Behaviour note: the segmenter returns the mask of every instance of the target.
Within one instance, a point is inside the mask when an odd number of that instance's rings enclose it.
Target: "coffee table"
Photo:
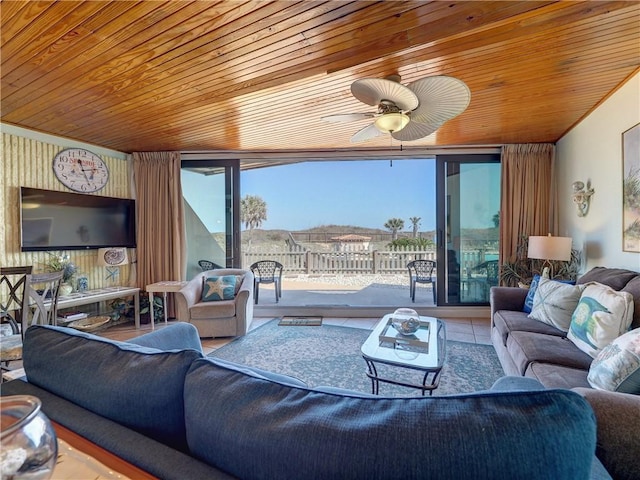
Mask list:
[[[372,394],[379,394],[379,382],[420,389],[424,396],[428,390],[430,396],[439,384],[439,378],[446,356],[446,333],[444,321],[436,318],[420,316],[421,326],[415,334],[407,336],[399,334],[391,324],[392,314],[388,314],[381,319],[361,347],[361,353],[368,366],[367,376],[372,380]],[[376,364],[384,364],[424,372],[421,383],[412,383],[379,375]]]

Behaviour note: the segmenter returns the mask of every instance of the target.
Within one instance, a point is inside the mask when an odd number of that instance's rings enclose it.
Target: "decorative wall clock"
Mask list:
[[[60,182],[72,190],[86,193],[95,192],[103,188],[107,183],[109,179],[109,171],[107,166],[99,156],[85,149],[79,148],[70,148],[62,151],[57,154],[53,161],[53,169],[54,173]]]

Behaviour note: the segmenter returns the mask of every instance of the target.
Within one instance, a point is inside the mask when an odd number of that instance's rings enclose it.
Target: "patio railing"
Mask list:
[[[324,252],[307,250],[303,247],[292,247],[288,252],[270,252],[266,251],[248,252],[243,252],[243,265],[247,267],[258,260],[274,260],[282,263],[286,273],[315,274],[389,274],[406,273],[406,264],[415,259],[437,260],[436,250],[415,249],[411,247],[400,248],[392,250],[382,250],[355,252]],[[469,272],[477,265],[489,259],[497,258],[497,253],[483,250],[462,251],[460,262],[461,272]]]

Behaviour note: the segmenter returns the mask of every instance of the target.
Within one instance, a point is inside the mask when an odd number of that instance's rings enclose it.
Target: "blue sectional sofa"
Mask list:
[[[161,479],[329,479],[461,479],[562,479],[611,478],[594,455],[596,447],[596,421],[589,403],[581,396],[568,390],[546,390],[535,379],[503,377],[490,391],[445,397],[388,398],[343,391],[331,387],[310,389],[300,380],[252,368],[203,357],[197,330],[190,324],[178,323],[127,342],[117,342],[62,327],[32,326],[26,333],[24,344],[25,379],[8,382],[2,385],[2,395],[27,394],[38,396],[48,417]]]

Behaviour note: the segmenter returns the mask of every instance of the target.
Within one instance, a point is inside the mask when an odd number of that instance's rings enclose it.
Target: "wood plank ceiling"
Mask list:
[[[499,145],[507,143],[555,142],[640,67],[640,2],[592,1],[468,1],[377,2],[373,1],[6,1],[1,1],[1,121],[126,152],[172,150],[306,150],[355,148],[349,138],[369,121],[340,124],[325,123],[320,117],[340,113],[369,112],[372,108],[351,97],[349,86],[356,79],[400,74],[404,84],[429,75],[446,74],[462,79],[472,91],[469,109],[427,138],[405,144],[409,146]],[[400,143],[385,136],[360,144],[358,148],[396,146]]]

